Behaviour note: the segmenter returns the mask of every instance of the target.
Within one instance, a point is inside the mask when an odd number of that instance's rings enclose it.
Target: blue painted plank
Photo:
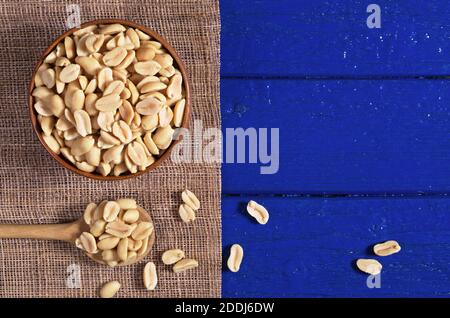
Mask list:
[[[250,197],[224,197],[223,202],[223,258],[226,263],[230,244],[239,243],[244,247],[244,260],[239,273],[232,273],[225,269],[223,273],[222,288],[224,297],[448,297],[450,293],[450,232],[448,224],[448,213],[450,209],[450,198],[358,199],[340,198],[328,199],[265,197],[255,198],[270,210],[270,220],[265,227],[254,222],[245,212],[245,206]],[[354,268],[354,261],[359,258],[376,258],[383,264],[380,289],[368,289],[366,283],[367,276]],[[403,248],[400,253],[386,257],[373,256],[371,245],[390,239],[396,239]]]
[[[429,1],[409,0],[391,1],[385,0],[375,1],[381,8],[381,29],[369,29],[365,23],[369,14],[365,12],[370,1],[359,1],[337,0],[333,1],[285,0],[226,0],[221,2],[222,32],[221,42],[222,64],[222,76],[374,76],[386,76],[447,75],[450,71],[450,63],[448,57],[450,50],[450,29],[448,25],[448,17],[450,13],[450,2],[434,0]]]
[[[238,80],[222,79],[221,90],[222,125],[224,133],[230,128],[279,128],[280,139],[279,152],[279,169],[277,174],[261,174],[260,164],[224,163],[223,172],[223,193],[299,193],[316,194],[329,193],[350,194],[393,193],[437,193],[450,191],[450,140],[449,136],[450,118],[450,91],[448,81],[442,80],[280,80]],[[225,146],[231,144],[225,140]]]

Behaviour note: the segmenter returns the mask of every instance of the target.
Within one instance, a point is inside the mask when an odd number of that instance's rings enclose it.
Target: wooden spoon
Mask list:
[[[83,215],[79,219],[70,223],[60,224],[49,224],[27,225],[5,224],[0,224],[0,238],[22,238],[31,239],[56,240],[68,242],[75,246],[75,240],[80,236],[82,232],[89,232],[89,226],[84,222]],[[142,255],[131,261],[120,263],[116,266],[121,266],[130,265],[140,261],[149,253],[153,246],[156,238],[155,232],[154,230],[149,238],[147,249]],[[148,212],[141,207],[139,205],[137,208],[140,214],[139,221],[152,222],[152,219]],[[101,264],[107,264],[99,257],[99,253],[94,255],[85,253],[88,257]]]

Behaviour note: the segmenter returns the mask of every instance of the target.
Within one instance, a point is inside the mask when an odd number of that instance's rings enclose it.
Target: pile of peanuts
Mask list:
[[[42,139],[54,153],[61,155],[68,161],[82,171],[106,176],[110,175],[117,176],[145,170],[172,144],[176,128],[181,126],[185,112],[186,94],[181,73],[174,64],[173,58],[162,45],[140,30],[119,24],[91,25],[66,36],[46,58],[38,69],[34,78],[33,103],[42,132]]]

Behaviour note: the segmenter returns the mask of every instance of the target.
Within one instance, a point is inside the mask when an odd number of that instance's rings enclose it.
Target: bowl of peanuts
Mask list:
[[[43,53],[34,70],[29,88],[29,109],[33,128],[40,142],[52,157],[64,167],[83,176],[99,180],[118,180],[139,176],[156,168],[169,157],[172,149],[183,137],[177,137],[177,128],[188,128],[190,112],[190,85],[184,64],[172,46],[159,34],[133,22],[117,19],[90,21],[59,36]]]

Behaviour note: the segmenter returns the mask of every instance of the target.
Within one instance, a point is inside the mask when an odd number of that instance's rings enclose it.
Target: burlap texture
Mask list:
[[[33,132],[27,109],[27,89],[33,68],[40,55],[53,39],[66,30],[67,4],[79,4],[81,11],[81,22],[104,18],[120,18],[130,20],[153,29],[165,37],[174,47],[185,62],[191,81],[193,119],[201,119],[204,127],[220,127],[219,96],[219,17],[218,0],[130,0],[126,1],[96,0],[75,2],[30,0],[22,1],[0,0],[0,181],[0,223],[62,223],[78,218],[88,202],[121,197],[133,197],[153,215],[158,239],[146,261],[154,261],[158,267],[159,279],[157,290],[149,292],[143,288],[142,273],[144,262],[125,268],[110,269],[92,262],[77,249],[64,242],[9,239],[0,239],[0,297],[95,297],[102,283],[116,278],[123,284],[118,297],[219,297],[221,288],[221,216],[220,203],[221,185],[219,164],[174,164],[169,160],[153,172],[132,180],[109,182],[94,181],[77,175],[62,167],[45,152]],[[187,255],[200,261],[199,269],[176,275],[159,260],[163,250],[176,247],[185,250]],[[181,222],[177,213],[181,191],[186,187],[198,194],[203,204],[194,223],[187,225]],[[71,264],[79,265],[81,272],[81,288],[67,288],[68,268]]]

